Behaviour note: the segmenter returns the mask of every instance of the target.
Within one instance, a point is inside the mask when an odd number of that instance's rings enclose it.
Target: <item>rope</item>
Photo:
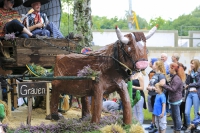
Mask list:
[[[39,77],[40,77],[40,76],[36,74],[32,71],[28,65],[26,65],[26,66],[30,73],[31,72],[34,76]]]

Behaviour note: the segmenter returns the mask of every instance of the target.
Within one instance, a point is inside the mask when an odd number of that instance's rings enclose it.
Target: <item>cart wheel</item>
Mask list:
[[[35,96],[37,97],[33,97],[32,109],[33,108],[34,109],[38,107],[39,107],[40,104],[43,99],[43,97],[41,96]],[[23,97],[24,104],[25,103],[28,107],[28,101],[27,97]]]

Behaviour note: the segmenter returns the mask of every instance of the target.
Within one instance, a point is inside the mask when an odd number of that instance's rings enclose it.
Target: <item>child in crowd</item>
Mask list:
[[[166,81],[165,77],[166,73],[164,65],[165,64],[161,61],[157,61],[153,64],[152,68],[155,72],[155,73],[151,79],[150,79],[148,87],[147,85],[148,95],[148,106],[149,112],[152,112],[153,112],[154,106],[156,95],[157,93],[155,91],[155,85],[156,83],[160,83],[165,84],[166,82]],[[155,115],[152,113],[152,122],[150,126],[150,127],[145,128],[145,130],[149,130],[149,133],[153,133],[157,131],[157,129],[155,123]]]
[[[165,133],[166,131],[167,126],[166,115],[166,98],[164,92],[163,94],[163,89],[158,82],[155,86],[155,92],[157,93],[156,96],[154,106],[153,113],[155,116],[155,123],[159,133]]]

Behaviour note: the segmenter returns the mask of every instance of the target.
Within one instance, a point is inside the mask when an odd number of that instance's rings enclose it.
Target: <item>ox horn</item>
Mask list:
[[[117,36],[120,41],[125,44],[128,44],[129,40],[126,36],[125,38],[124,35],[123,36],[119,28],[118,27],[117,25],[115,28]]]

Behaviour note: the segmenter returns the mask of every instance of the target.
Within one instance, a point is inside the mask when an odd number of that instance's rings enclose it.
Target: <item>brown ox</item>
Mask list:
[[[88,96],[94,96],[94,105],[91,122],[98,123],[100,119],[102,108],[102,101],[104,93],[111,93],[117,91],[121,98],[123,105],[123,120],[125,124],[131,124],[132,119],[130,98],[128,93],[126,84],[124,80],[126,78],[130,75],[127,74],[127,68],[130,68],[132,72],[137,69],[145,69],[148,64],[147,60],[146,45],[146,39],[143,34],[142,40],[144,41],[144,45],[138,45],[136,42],[138,34],[133,33],[123,36],[118,28],[116,28],[117,35],[120,41],[115,44],[110,44],[104,47],[97,51],[93,51],[86,55],[80,54],[58,55],[56,59],[54,71],[54,76],[76,76],[78,71],[82,69],[85,66],[90,65],[93,70],[100,71],[99,81],[87,80],[54,80],[52,83],[52,91],[50,108],[51,114],[51,119],[57,119],[58,114],[58,110],[59,94],[63,93],[81,97],[82,109],[82,117],[90,114],[90,108],[89,103]],[[126,65],[124,68],[123,64]],[[115,67],[118,65],[120,67]]]

